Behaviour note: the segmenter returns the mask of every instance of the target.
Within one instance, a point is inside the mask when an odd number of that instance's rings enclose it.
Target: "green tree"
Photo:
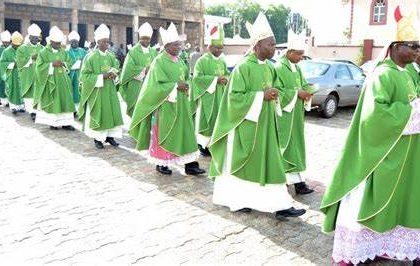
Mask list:
[[[265,13],[275,35],[277,43],[287,42],[287,22],[290,11],[290,9],[282,5],[270,5],[267,9],[263,9],[260,5],[252,0],[236,0],[234,3],[211,6],[206,9],[206,14],[228,17],[232,18],[232,22],[225,25],[225,37],[233,37],[234,34],[240,34],[241,37],[246,38],[250,38],[245,26],[246,21],[253,22],[256,18],[259,12],[262,11]]]

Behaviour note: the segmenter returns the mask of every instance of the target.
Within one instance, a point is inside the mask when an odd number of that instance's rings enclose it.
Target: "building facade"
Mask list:
[[[94,31],[102,22],[111,28],[111,40],[116,46],[136,43],[139,39],[136,31],[142,23],[148,21],[154,29],[152,44],[158,43],[159,27],[167,27],[170,22],[174,22],[180,34],[185,34],[188,42],[201,44],[203,33],[203,16],[204,8],[202,0],[106,0],[100,1],[93,0],[0,0],[0,30],[19,31],[26,36],[28,26],[32,23],[36,23],[42,28],[44,40],[52,26],[56,25],[66,34],[73,30],[78,31],[81,36],[81,45],[86,40],[90,42],[93,41]]]
[[[420,12],[420,1],[416,0],[348,0],[348,5],[350,17],[349,24],[349,34],[351,44],[360,44],[364,42],[364,40],[373,40],[376,46],[383,46],[386,42],[395,38],[397,24],[394,15],[395,9],[399,6],[403,16],[407,16],[412,12]]]
[[[414,13],[420,21],[420,0],[336,0],[341,2],[343,6],[343,12],[342,16],[345,21],[343,31],[343,35],[336,35],[332,36],[328,43],[322,43],[309,40],[308,54],[313,57],[318,58],[333,58],[350,60],[356,63],[360,64],[377,57],[386,43],[395,39],[396,36],[397,24],[394,13],[399,5],[402,16],[408,16],[414,12]]]

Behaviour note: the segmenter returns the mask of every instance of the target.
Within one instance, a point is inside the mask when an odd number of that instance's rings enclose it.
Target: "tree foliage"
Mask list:
[[[262,8],[260,4],[251,0],[236,0],[236,2],[227,4],[211,6],[206,9],[206,14],[220,16],[228,17],[232,18],[232,22],[224,26],[226,37],[233,37],[234,34],[238,34],[244,38],[250,38],[245,26],[246,21],[253,23],[260,11],[265,13],[278,43],[287,42],[288,17],[290,13],[290,9],[282,5],[270,5],[267,9]]]

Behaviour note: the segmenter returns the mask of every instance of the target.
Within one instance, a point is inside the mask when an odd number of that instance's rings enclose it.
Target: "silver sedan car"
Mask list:
[[[312,105],[318,109],[323,117],[328,118],[332,117],[336,112],[338,107],[355,105],[357,104],[365,77],[363,70],[353,64],[341,62],[325,60],[302,60],[299,64],[303,74],[309,83],[314,85],[317,89],[317,91],[314,95],[312,101]]]

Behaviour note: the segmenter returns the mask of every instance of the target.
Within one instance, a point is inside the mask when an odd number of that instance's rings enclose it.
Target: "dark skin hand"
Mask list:
[[[114,73],[105,73],[104,75],[103,73],[103,78],[106,79],[110,79],[111,80],[117,77],[116,76]]]
[[[279,91],[275,88],[269,88],[264,91],[264,100],[267,101],[277,100],[279,95]]]
[[[180,81],[177,83],[178,85],[177,89],[179,90],[187,93],[189,88],[189,85],[186,83],[182,81]]]
[[[303,100],[306,101],[308,101],[312,96],[312,94],[306,91],[302,90],[298,90],[298,97]]]
[[[223,76],[219,76],[221,77],[218,77],[217,82],[219,84],[226,85],[228,80]]]

